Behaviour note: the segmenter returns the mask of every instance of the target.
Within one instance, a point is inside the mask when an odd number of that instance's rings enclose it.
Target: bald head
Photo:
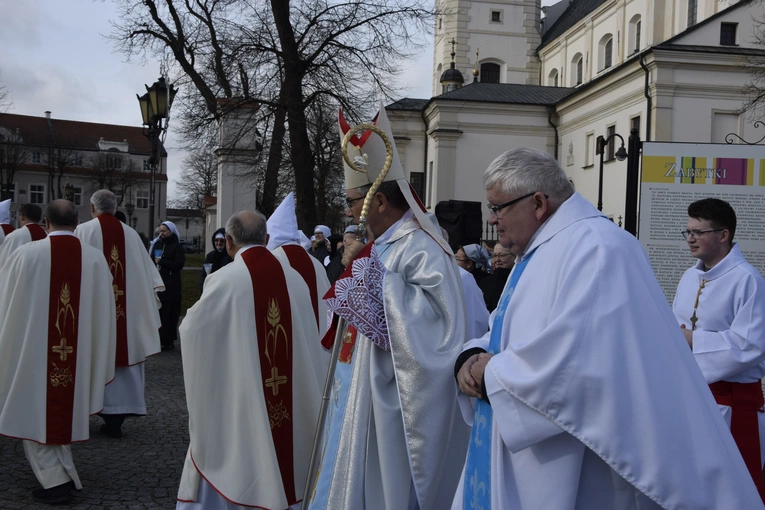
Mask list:
[[[227,250],[232,257],[242,247],[249,245],[265,246],[268,241],[268,237],[265,216],[259,212],[247,211],[242,211],[231,216],[227,222],[225,227],[227,244]]]
[[[48,204],[45,211],[46,227],[49,232],[60,230],[74,231],[79,222],[77,211],[73,203],[64,199],[57,199]]]

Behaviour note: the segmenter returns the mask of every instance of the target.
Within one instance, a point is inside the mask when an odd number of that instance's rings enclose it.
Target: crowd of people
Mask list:
[[[214,249],[205,258],[201,298],[185,313],[177,339],[178,311],[176,284],[185,261],[174,224],[164,221],[147,255],[135,232],[115,218],[114,194],[99,190],[91,200],[92,220],[78,226],[74,204],[59,199],[46,206],[42,234],[33,227],[42,219],[39,209],[23,207],[24,227],[4,234],[0,257],[0,434],[20,439],[40,486],[31,497],[46,503],[66,503],[80,486],[69,445],[89,438],[88,415],[101,413],[104,433],[118,438],[125,417],[145,414],[143,361],[180,340],[191,440],[184,463],[177,495],[177,510],[266,508],[323,510],[634,509],[764,509],[765,414],[761,381],[765,371],[765,279],[745,259],[735,239],[736,214],[728,203],[712,197],[690,203],[684,237],[697,263],[684,274],[671,306],[666,300],[640,242],[610,221],[575,190],[554,158],[541,150],[517,148],[498,156],[482,175],[492,223],[499,237],[495,246],[465,245],[453,250],[434,216],[423,208],[407,182],[394,146],[391,168],[377,189],[371,189],[386,158],[386,146],[376,135],[352,138],[350,159],[368,163],[364,173],[345,164],[347,216],[353,222],[340,238],[319,224],[310,240],[299,230],[291,193],[268,219],[256,211],[238,212],[211,236]],[[29,321],[24,309],[30,301],[44,303],[43,320]],[[383,109],[374,122],[385,133],[391,132]],[[357,229],[364,201],[369,205],[363,230]],[[350,128],[340,116],[342,135]]]

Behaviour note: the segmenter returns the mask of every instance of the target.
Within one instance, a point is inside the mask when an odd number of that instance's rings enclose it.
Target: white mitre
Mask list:
[[[272,214],[268,219],[266,223],[269,236],[269,241],[266,248],[271,251],[280,246],[287,244],[300,244],[300,236],[295,211],[294,193],[290,192]]]
[[[348,155],[355,165],[360,167],[365,166],[366,171],[362,172],[352,169],[343,158],[345,175],[346,189],[353,189],[372,184],[382,171],[386,157],[385,143],[378,135],[368,130],[352,136],[347,146]],[[452,251],[440,232],[427,217],[425,209],[406,179],[396,148],[394,139],[385,109],[381,103],[379,112],[376,119],[373,123],[386,134],[392,146],[392,165],[383,182],[396,181],[407,202],[412,210],[420,225],[433,239],[437,241],[445,252],[452,255]],[[351,128],[340,110],[338,120],[341,139]]]
[[[10,224],[10,215],[11,199],[8,199],[0,202],[0,224]]]

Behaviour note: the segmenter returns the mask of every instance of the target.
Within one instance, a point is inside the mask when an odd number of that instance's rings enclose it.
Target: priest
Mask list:
[[[257,508],[280,510],[299,507],[307,474],[312,440],[320,405],[322,374],[317,362],[321,351],[312,303],[304,281],[296,271],[283,264],[267,250],[266,218],[259,213],[244,211],[232,216],[225,226],[227,249],[234,261],[208,277],[202,297],[188,312],[180,328],[183,352],[183,369],[189,417],[190,443],[179,487],[177,508],[182,510],[220,508],[234,509]]]
[[[12,200],[8,199],[0,202],[0,245],[2,245],[6,236],[16,229],[10,223],[10,208]]]
[[[404,176],[385,111],[382,107],[375,122],[393,144],[392,167],[377,192],[372,196],[366,226],[374,242],[367,245],[357,241],[345,249],[346,270],[327,295],[331,309],[349,322],[350,330],[342,333],[344,341],[330,404],[320,473],[310,508],[338,510],[440,510],[449,506],[463,464],[468,430],[459,417],[452,368],[466,338],[465,307],[458,269],[452,251],[441,235],[440,229],[429,219]],[[366,173],[345,167],[347,214],[358,224],[364,198],[383,167],[386,156],[385,145],[378,135],[368,132],[351,138],[349,156],[368,163]],[[351,128],[340,113],[341,137]]]
[[[19,209],[19,220],[20,228],[15,230],[6,236],[4,241],[0,247],[0,263],[7,259],[12,252],[19,247],[25,244],[43,239],[47,236],[45,229],[39,223],[42,219],[42,211],[40,207],[34,204],[22,204]]]
[[[311,296],[311,300],[319,334],[323,335],[328,327],[328,308],[322,298],[329,289],[330,285],[325,269],[320,262],[305,251],[300,244],[300,238],[295,211],[294,195],[291,191],[267,221],[267,228],[269,235],[269,241],[267,247],[281,262],[288,264],[299,273],[307,285]]]
[[[568,178],[551,154],[535,149],[516,148],[501,155],[484,172],[483,183],[491,212],[489,223],[496,225],[500,243],[516,255],[516,262],[486,335],[468,343],[454,365],[461,392],[460,407],[472,430],[464,473],[451,509],[569,508],[586,509],[763,509],[761,500],[657,282],[643,248],[635,238],[616,226],[574,190]]]
[[[106,388],[104,396],[104,407],[100,414],[104,421],[100,431],[111,438],[122,438],[122,424],[127,416],[146,416],[146,406],[144,396],[144,363],[147,357],[160,352],[159,331],[159,301],[155,293],[165,289],[157,268],[146,255],[142,241],[136,231],[113,216],[117,208],[115,194],[108,190],[98,190],[90,197],[90,208],[93,219],[78,226],[75,233],[82,242],[95,248],[101,252],[112,274],[117,338],[114,379]]]
[[[113,378],[115,349],[114,299],[112,293],[112,277],[102,254],[97,250],[80,242],[74,234],[78,219],[75,205],[65,200],[53,200],[46,209],[46,226],[51,235],[39,242],[20,246],[3,264],[0,273],[0,416],[0,434],[23,440],[25,453],[42,488],[31,492],[35,501],[52,504],[66,503],[71,500],[71,491],[82,487],[74,465],[69,444],[89,439],[89,416],[100,411],[103,404],[104,386]],[[30,315],[30,303],[34,303],[34,321]]]
[[[765,425],[764,401],[761,383],[765,371],[765,281],[757,269],[747,262],[738,244],[733,241],[737,221],[735,212],[728,202],[715,198],[707,198],[691,203],[688,207],[687,230],[683,233],[692,255],[698,262],[686,271],[678,286],[673,305],[674,314],[740,450],[754,482],[765,502],[765,487],[762,474]]]

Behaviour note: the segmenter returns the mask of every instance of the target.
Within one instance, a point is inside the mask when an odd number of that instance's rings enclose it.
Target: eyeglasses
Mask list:
[[[354,204],[360,200],[364,199],[367,196],[365,195],[360,197],[354,198],[346,198],[345,201],[346,204],[348,209],[351,209],[354,205]]]
[[[683,239],[687,240],[690,235],[692,239],[697,240],[704,234],[710,232],[714,232],[726,230],[725,228],[719,228],[717,229],[693,230],[685,230],[681,232]]]
[[[533,196],[537,192],[535,191],[510,201],[503,204],[498,205],[486,204],[492,214],[498,218],[497,212],[501,210],[510,206],[526,198]],[[548,195],[544,195],[546,199],[549,198]]]

